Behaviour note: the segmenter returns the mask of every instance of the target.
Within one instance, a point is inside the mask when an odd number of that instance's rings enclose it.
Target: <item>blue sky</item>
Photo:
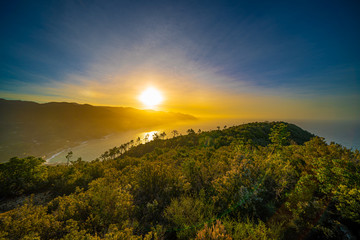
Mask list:
[[[1,6],[0,37],[0,98],[42,101],[72,101],[85,103],[141,107],[134,96],[145,86],[153,85],[164,91],[168,101],[164,102],[163,110],[186,111],[193,113],[214,113],[265,118],[271,117],[300,118],[311,118],[315,114],[319,119],[334,118],[360,119],[360,26],[359,3],[355,1],[54,1],[2,1]],[[273,106],[274,111],[265,111]]]

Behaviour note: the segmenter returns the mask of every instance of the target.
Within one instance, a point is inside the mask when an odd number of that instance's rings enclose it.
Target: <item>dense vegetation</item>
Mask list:
[[[32,157],[24,158],[13,158],[8,162],[0,165],[0,192],[7,200],[22,195],[34,194],[25,203],[0,215],[0,239],[351,239],[359,236],[360,216],[360,153],[345,148],[335,143],[327,144],[322,138],[316,137],[293,124],[278,123],[254,123],[208,132],[189,130],[187,135],[182,136],[173,131],[171,139],[165,139],[165,134],[143,145],[140,141],[134,141],[126,147],[110,149],[102,158],[89,162],[77,160],[65,165],[47,166],[42,159]],[[35,200],[38,195],[45,192],[50,196],[40,204]]]
[[[171,113],[147,110],[139,110],[134,108],[93,106],[88,104],[64,103],[55,102],[40,104],[35,102],[8,100],[0,99],[0,128],[1,132],[0,137],[0,162],[6,162],[10,157],[17,156],[45,156],[52,152],[69,147],[90,139],[99,138],[112,133],[141,128],[152,127],[161,124],[172,122],[190,120],[196,119],[189,115],[177,113]]]

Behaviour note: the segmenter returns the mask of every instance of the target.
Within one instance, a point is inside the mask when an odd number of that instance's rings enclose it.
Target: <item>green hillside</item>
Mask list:
[[[180,135],[175,131],[167,135],[161,134],[152,141],[144,144],[135,140],[110,149],[99,159],[89,162],[69,158],[69,164],[57,165],[44,165],[44,160],[32,157],[22,158],[12,158],[9,162],[0,164],[0,193],[2,197],[0,204],[0,239],[355,239],[360,237],[360,153],[333,143],[327,144],[324,140],[292,124],[280,122],[265,122],[248,124],[206,132],[190,129],[187,135]],[[29,199],[15,209],[12,203],[28,195]]]

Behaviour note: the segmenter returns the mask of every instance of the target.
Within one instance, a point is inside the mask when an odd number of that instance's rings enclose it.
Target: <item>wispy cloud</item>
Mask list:
[[[360,67],[349,61],[335,63],[327,57],[337,58],[332,55],[328,45],[321,46],[313,37],[300,26],[289,28],[286,20],[291,22],[294,18],[273,6],[243,6],[239,4],[229,7],[225,4],[209,4],[205,6],[195,2],[191,3],[180,2],[172,4],[156,2],[127,3],[114,1],[86,3],[68,1],[44,15],[43,27],[33,31],[31,37],[22,43],[12,45],[14,60],[0,70],[1,96],[56,100],[68,100],[106,105],[119,105],[141,107],[136,96],[149,85],[154,85],[163,91],[166,99],[162,107],[166,110],[183,111],[205,114],[227,114],[260,116],[317,117],[321,118],[342,116],[353,119],[358,112],[359,105],[353,102],[359,97],[358,75]]]

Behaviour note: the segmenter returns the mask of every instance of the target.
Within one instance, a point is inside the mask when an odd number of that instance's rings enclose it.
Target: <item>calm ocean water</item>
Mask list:
[[[70,150],[73,151],[73,161],[80,157],[86,161],[94,160],[107,150],[115,146],[118,146],[131,140],[135,140],[139,137],[143,140],[146,134],[150,134],[150,139],[153,134],[165,131],[168,137],[172,137],[170,132],[177,129],[180,133],[185,134],[187,129],[191,128],[197,131],[200,129],[204,131],[215,130],[219,125],[222,129],[225,125],[228,127],[254,121],[255,120],[233,119],[205,119],[183,123],[166,125],[149,129],[142,129],[120,133],[115,133],[99,139],[95,139],[84,142],[70,149],[64,149],[47,157],[47,163],[54,163],[67,162],[65,157]],[[352,149],[360,149],[360,123],[353,121],[326,121],[296,121],[292,120],[286,122],[293,123],[306,130],[318,136],[323,137],[328,143],[335,142]]]
[[[321,137],[324,137],[328,143],[333,142],[338,143],[348,148],[356,149],[360,150],[360,121],[293,121],[293,123],[310,132]]]

